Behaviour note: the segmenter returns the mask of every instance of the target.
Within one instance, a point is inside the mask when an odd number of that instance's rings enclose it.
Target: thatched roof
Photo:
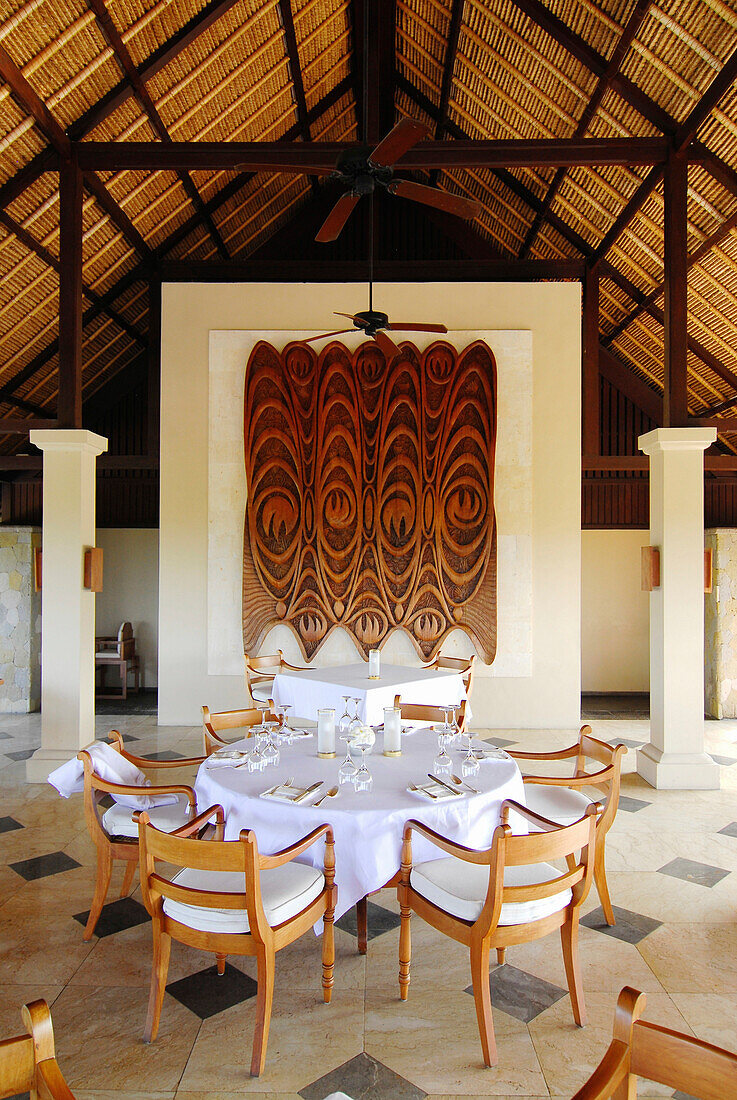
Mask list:
[[[704,143],[700,162],[689,166],[689,407],[694,414],[731,399],[737,388],[737,92],[727,83],[714,103],[705,100],[737,48],[737,7],[732,0],[463,0],[395,0],[394,112],[425,120],[441,138],[637,137],[675,135]],[[368,0],[7,0],[0,0],[0,46],[70,139],[100,141],[212,141],[305,140],[355,141],[361,133],[361,56],[354,30],[357,11],[373,10]],[[244,259],[290,221],[319,188],[307,176],[226,171],[146,172],[129,170],[86,175],[84,213],[84,393],[90,395],[145,354],[148,326],[147,265],[159,260]],[[496,256],[601,260],[601,341],[655,390],[663,379],[663,183],[658,167],[613,167],[462,169],[437,173],[438,186],[474,197],[484,206],[474,228]],[[0,89],[0,417],[53,413],[57,391],[58,175],[52,170],[49,136],[6,83]]]

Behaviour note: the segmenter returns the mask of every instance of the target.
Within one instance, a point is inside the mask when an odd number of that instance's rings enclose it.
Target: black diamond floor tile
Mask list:
[[[168,985],[166,991],[201,1019],[206,1019],[256,996],[258,982],[231,965],[226,963],[224,975],[218,975],[216,966],[210,967]]]
[[[730,873],[729,870],[682,858],[677,858],[658,870],[657,872],[710,888],[714,886]]]
[[[50,876],[82,865],[62,851],[52,853],[9,864],[12,869],[26,880],[33,880]]]
[[[144,906],[139,902],[129,897],[119,899],[104,906],[95,928],[95,934],[99,939],[148,922],[149,916]],[[89,916],[89,911],[74,914],[74,919],[84,926]]]
[[[504,1012],[527,1024],[567,994],[566,990],[508,964],[504,964],[491,971],[490,980],[491,997],[493,1009]],[[472,984],[465,989],[466,993],[473,994]]]
[[[23,761],[28,759],[33,755],[36,750],[34,749],[29,749],[25,750],[21,750],[4,754],[13,761]]]
[[[737,758],[733,758],[715,754],[710,754],[713,761],[722,766],[728,767],[737,763]]]
[[[162,751],[144,754],[142,758],[153,761],[172,761],[186,759],[183,755],[170,750],[164,750]]]
[[[9,816],[0,817],[0,834],[21,829],[24,827],[21,824],[13,818]]]
[[[503,748],[506,746],[513,745],[517,743],[515,741],[498,737],[494,737],[486,739],[487,743],[495,745],[498,748]]]
[[[304,1100],[323,1100],[335,1092],[343,1092],[355,1100],[420,1100],[427,1096],[426,1092],[397,1074],[369,1055],[364,1052],[302,1089],[298,1094]]]
[[[367,907],[368,941],[400,926],[400,916],[374,903],[369,900]],[[336,922],[336,927],[357,937],[356,910],[354,906]]]
[[[603,910],[600,906],[586,915],[581,921],[582,925],[631,944],[637,944],[648,935],[661,926],[662,922],[638,913],[614,906],[615,926],[609,926],[605,920]]]
[[[618,804],[619,809],[629,812],[634,813],[653,804],[647,801],[620,794]]]
[[[734,821],[718,831],[721,834],[727,835],[731,837],[737,837],[737,821]]]

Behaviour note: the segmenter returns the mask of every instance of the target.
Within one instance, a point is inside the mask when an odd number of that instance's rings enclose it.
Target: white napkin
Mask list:
[[[221,767],[231,767],[244,763],[248,757],[248,753],[237,750],[220,750],[216,753],[212,753],[205,765],[206,771],[211,771]]]
[[[423,784],[416,785],[416,789],[407,788],[410,793],[429,801],[452,799],[458,798],[462,793],[457,794],[440,783],[435,781],[429,780]]]
[[[150,787],[152,782],[136,766],[105,742],[95,742],[86,749],[92,758],[96,774],[106,782],[129,786]],[[83,778],[84,772],[82,762],[75,757],[48,775],[48,781],[62,797],[68,798],[71,794],[83,792],[84,787]],[[148,809],[158,806],[174,804],[179,800],[176,794],[149,795],[143,794],[139,796],[113,793],[112,797],[116,802],[134,809]]]

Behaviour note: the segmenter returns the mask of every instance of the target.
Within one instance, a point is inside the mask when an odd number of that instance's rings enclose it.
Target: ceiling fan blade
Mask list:
[[[421,331],[443,333],[448,333],[447,325],[439,324],[411,323],[405,323],[391,322],[388,328],[392,331]]]
[[[343,316],[347,318],[352,320],[353,322],[361,327],[366,327],[367,323],[363,318],[338,311],[334,311],[334,315]]]
[[[373,338],[388,359],[392,358],[399,353],[399,348],[381,329],[374,334]]]
[[[417,120],[409,118],[403,118],[394,127],[378,144],[369,157],[369,164],[376,166],[392,166],[413,146],[420,141],[429,136],[429,128]]]
[[[388,186],[387,190],[392,193],[436,208],[466,219],[473,219],[481,213],[482,208],[480,203],[465,198],[442,190],[407,180],[394,180]]]
[[[315,240],[322,243],[333,241],[338,237],[346,222],[361,197],[348,192],[342,195],[331,210],[317,234]]]
[[[305,343],[310,342],[318,341],[324,339],[337,335],[345,334],[354,331],[352,328],[348,330],[339,330],[312,337],[306,338],[304,341]]]

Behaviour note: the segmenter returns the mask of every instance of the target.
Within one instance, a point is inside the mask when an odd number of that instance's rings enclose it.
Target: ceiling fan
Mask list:
[[[402,179],[394,179],[394,168],[398,160],[413,146],[430,134],[429,128],[415,119],[405,118],[397,123],[372,151],[347,152],[339,157],[333,177],[345,186],[345,191],[332,208],[316,236],[316,241],[323,243],[334,241],[340,234],[353,210],[363,195],[373,195],[377,187],[420,203],[428,205],[466,219],[472,219],[482,210],[479,203],[437,188]]]
[[[444,324],[390,322],[387,313],[372,310],[372,283],[369,283],[369,309],[353,315],[336,311],[336,315],[348,318],[353,322],[354,328],[360,331],[366,336],[373,338],[389,360],[399,353],[399,348],[386,332],[402,332],[413,331],[447,333],[447,328]],[[317,341],[338,335],[342,335],[352,331],[352,329],[345,329],[308,338],[304,342]]]

